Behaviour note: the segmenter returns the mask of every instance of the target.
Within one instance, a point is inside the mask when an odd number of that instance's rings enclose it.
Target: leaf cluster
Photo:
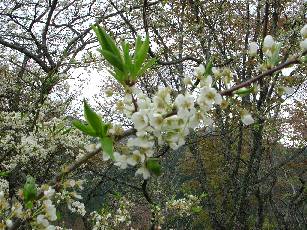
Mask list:
[[[135,50],[132,56],[130,53],[130,47],[129,42],[123,41],[121,45],[122,50],[118,48],[114,40],[103,28],[98,25],[93,25],[92,27],[97,37],[101,47],[99,50],[101,54],[109,64],[113,67],[113,71],[109,71],[120,84],[130,86],[134,85],[138,77],[143,76],[144,72],[155,64],[155,59],[151,59],[146,62],[147,57],[149,49],[149,38],[147,35],[144,41],[142,41],[140,36],[137,36],[135,43]]]
[[[78,129],[84,133],[90,136],[99,138],[103,151],[107,153],[112,159],[114,159],[113,152],[113,141],[108,135],[107,137],[107,132],[110,127],[110,125],[106,123],[104,123],[101,117],[93,110],[91,108],[85,100],[84,101],[84,116],[88,124],[84,124],[78,120],[74,120],[72,124]]]

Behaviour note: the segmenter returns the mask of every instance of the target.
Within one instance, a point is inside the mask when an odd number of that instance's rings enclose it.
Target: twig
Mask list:
[[[307,55],[307,51],[305,51],[300,55],[298,55],[291,59],[281,64],[280,64],[273,68],[259,75],[244,82],[234,86],[229,89],[220,92],[221,95],[230,96],[231,96],[233,92],[243,87],[249,86],[251,84],[265,77],[266,76],[272,75],[272,74],[281,70],[285,68],[294,64],[299,64],[300,62],[300,57],[303,56]]]

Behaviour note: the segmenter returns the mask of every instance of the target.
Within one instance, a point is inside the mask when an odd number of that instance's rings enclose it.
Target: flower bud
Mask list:
[[[205,68],[203,64],[200,64],[199,66],[195,68],[194,73],[196,76],[202,76],[205,72]]]
[[[105,92],[107,97],[111,97],[113,94],[113,90],[109,89],[108,88]]]
[[[258,46],[256,42],[250,42],[249,47],[249,48],[248,52],[250,56],[254,56],[257,55]]]
[[[272,49],[275,44],[275,42],[272,36],[271,35],[267,35],[264,39],[263,44],[263,49],[265,50]]]
[[[190,85],[191,84],[192,86],[192,81],[190,77],[186,76],[188,77],[186,77],[183,79],[183,83],[186,85]]]

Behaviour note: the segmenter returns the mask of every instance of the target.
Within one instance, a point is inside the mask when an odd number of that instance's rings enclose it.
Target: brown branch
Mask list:
[[[10,43],[6,41],[0,37],[0,44],[6,47],[8,47],[12,49],[16,50],[24,54],[28,57],[34,60],[45,72],[49,72],[50,70],[50,69],[43,60],[38,57],[38,56],[34,54],[24,47],[16,44]]]
[[[53,0],[50,6],[50,8],[44,28],[42,34],[42,40],[43,50],[46,57],[48,61],[52,68],[56,65],[55,64],[48,50],[47,43],[47,35],[49,27],[51,22],[52,16],[56,8],[56,6],[58,2],[58,0]]]
[[[300,62],[300,57],[303,56],[307,55],[307,51],[305,51],[300,55],[298,55],[292,59],[289,60],[281,64],[280,64],[273,68],[268,70],[265,72],[257,76],[239,84],[234,86],[229,89],[220,92],[221,95],[227,96],[231,96],[233,92],[243,87],[246,87],[259,80],[267,76],[269,76],[281,70],[294,64],[299,64]]]
[[[91,152],[90,152],[86,154],[82,157],[73,163],[68,166],[61,172],[57,175],[56,175],[52,181],[52,184],[57,184],[61,179],[62,178],[68,174],[73,171],[86,162],[91,158],[97,154],[101,151],[101,148],[100,148],[95,151]],[[117,142],[118,141],[128,136],[132,135],[136,133],[136,130],[134,129],[128,129],[120,136],[116,137]]]

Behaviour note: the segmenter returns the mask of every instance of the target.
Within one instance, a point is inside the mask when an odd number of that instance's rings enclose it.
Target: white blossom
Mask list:
[[[153,98],[153,106],[154,110],[158,113],[162,113],[163,114],[167,113],[170,107],[171,99],[170,95],[170,91],[171,91],[169,87],[163,88],[164,87],[159,87],[158,91],[154,97]]]
[[[49,226],[49,222],[45,217],[45,216],[40,214],[40,215],[37,216],[36,221],[39,225],[41,225],[45,227],[48,227]]]
[[[0,191],[2,191],[6,193],[9,191],[9,182],[7,180],[0,178]]]
[[[134,124],[134,126],[137,130],[141,130],[146,128],[148,126],[149,120],[147,114],[143,111],[145,110],[143,110],[133,113],[131,118]]]
[[[184,76],[183,83],[186,85],[192,85],[192,79],[190,77],[186,76],[185,78]]]
[[[110,159],[110,155],[104,151],[103,151],[102,155],[103,161],[108,161]]]
[[[243,124],[248,125],[252,124],[253,122],[254,124],[254,119],[252,117],[250,113],[246,112],[245,111],[241,117],[241,121],[242,119]]]
[[[199,86],[200,84],[200,87],[206,87],[204,86],[208,87],[211,87],[213,81],[211,76],[209,74],[208,76],[201,78],[200,82]]]
[[[147,169],[145,165],[142,166],[142,167],[137,170],[135,174],[138,175],[142,175],[144,179],[145,180],[146,180],[150,177],[150,173],[148,169]]]
[[[221,70],[220,69],[216,67],[212,67],[211,72],[212,70],[213,75],[217,77],[218,76],[221,74]]]
[[[195,112],[194,103],[194,98],[190,94],[186,94],[186,95],[179,94],[176,98],[174,103],[177,108],[177,116],[183,119],[187,119],[192,116]]]
[[[109,134],[114,135],[121,135],[123,132],[124,131],[121,125],[117,124],[113,124],[112,126],[108,131]]]
[[[133,153],[129,158],[128,156],[127,162],[129,165],[134,166],[139,162],[143,163],[145,159],[145,156],[142,154],[141,154],[139,150],[137,150],[133,151]]]
[[[13,223],[11,219],[7,219],[6,221],[6,225],[9,229],[10,228],[13,226]]]
[[[113,164],[121,168],[122,169],[126,169],[128,165],[127,160],[127,156],[119,153],[118,152],[114,152],[115,163]]]
[[[174,103],[179,111],[180,109],[189,110],[193,108],[194,106],[194,100],[193,96],[192,96],[189,94],[184,95],[180,94],[176,97],[176,98]]]
[[[221,94],[217,93],[216,89],[208,87],[203,87],[200,89],[200,93],[198,97],[197,102],[200,106],[200,108],[206,110],[211,109],[213,104],[221,104],[222,100]]]
[[[0,191],[0,210],[2,210],[6,209],[9,205],[9,204],[4,195],[4,192],[2,191]]]
[[[139,96],[138,94],[137,99],[138,97],[137,102],[137,103],[139,110],[141,110],[150,109],[152,105],[151,101],[148,97],[144,95],[145,96]]]
[[[51,200],[47,199],[49,200],[44,200],[43,202],[45,209],[47,218],[51,221],[55,221],[57,218],[56,213],[56,209],[54,205],[53,205]]]
[[[23,214],[23,209],[22,205],[18,202],[15,202],[12,207],[11,210],[12,215],[16,215],[14,216],[21,218]]]
[[[127,146],[130,148],[135,147],[146,148],[144,149],[148,148],[152,148],[154,144],[154,142],[150,140],[149,140],[147,136],[139,136],[137,137],[133,137],[128,139]]]
[[[188,133],[185,132],[185,130],[177,130],[175,131],[171,131],[166,134],[165,138],[169,145],[173,150],[177,150],[180,147],[185,144],[185,138]]]
[[[86,146],[85,145],[85,150],[88,152],[94,152],[96,149],[96,144],[90,144]]]
[[[123,111],[127,117],[130,117],[134,111],[135,109],[133,102],[132,97],[130,94],[126,94],[123,100],[123,104],[124,106]]]
[[[54,195],[55,191],[52,187],[50,187],[49,185],[48,190],[44,191],[44,196],[47,196],[45,197],[50,198]]]
[[[79,201],[76,201],[72,202],[69,206],[69,208],[72,212],[80,214],[82,216],[83,216],[87,213],[86,212],[84,204]]]
[[[153,113],[149,115],[149,120],[150,124],[154,129],[155,130],[161,130],[162,124],[163,124],[163,120],[164,120],[162,115],[159,113]]]
[[[202,64],[201,64],[197,67],[195,67],[194,71],[194,75],[197,76],[202,76],[205,72],[205,66]]]

